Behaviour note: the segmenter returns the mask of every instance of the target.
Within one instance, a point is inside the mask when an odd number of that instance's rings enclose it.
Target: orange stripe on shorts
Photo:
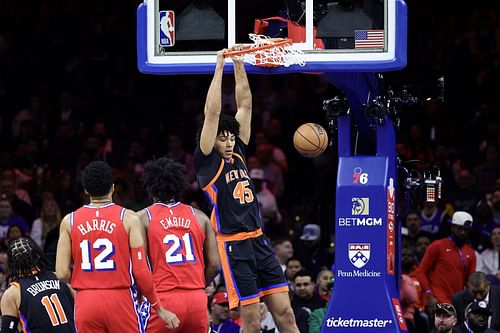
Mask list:
[[[236,287],[235,287],[229,262],[225,248],[225,242],[218,242],[218,249],[220,257],[222,269],[226,287],[227,295],[228,293],[229,307],[230,309],[234,309],[238,307],[240,301],[238,296],[236,292]]]
[[[269,289],[259,292],[259,296],[261,297],[277,293],[286,292],[290,291],[289,290],[288,286],[282,286],[278,287]]]

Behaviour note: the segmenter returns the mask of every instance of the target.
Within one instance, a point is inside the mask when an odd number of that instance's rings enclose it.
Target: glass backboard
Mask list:
[[[161,74],[195,74],[212,73],[215,67],[216,51],[236,44],[251,43],[247,34],[256,32],[273,37],[293,39],[294,47],[304,51],[306,66],[293,65],[289,67],[265,68],[248,65],[246,70],[251,73],[279,74],[299,72],[372,71],[384,71],[400,69],[406,65],[407,12],[405,3],[401,0],[255,0],[251,1],[223,0],[147,0],[138,7],[137,18],[137,41],[139,70],[144,73]]]

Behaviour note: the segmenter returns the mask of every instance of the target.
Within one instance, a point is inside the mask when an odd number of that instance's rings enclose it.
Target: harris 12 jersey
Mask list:
[[[244,156],[246,145],[237,137],[232,158],[229,160],[222,158],[214,148],[208,156],[204,156],[199,147],[196,148],[194,158],[198,181],[200,186],[206,194],[212,206],[212,212],[210,218],[212,226],[217,234],[233,234],[241,232],[250,232],[262,227],[261,220],[260,210],[254,186],[249,176],[249,173],[245,163]]]
[[[128,288],[134,284],[132,272],[128,235],[123,224],[123,219],[126,209],[113,203],[101,206],[94,206],[86,205],[70,214],[72,248],[73,270],[71,281],[71,286],[75,289],[113,289]]]
[[[205,238],[205,233],[192,207],[179,202],[168,204],[158,202],[145,209],[149,220],[148,229],[148,249],[154,284],[158,292],[163,292],[175,289],[205,289],[203,245]]]

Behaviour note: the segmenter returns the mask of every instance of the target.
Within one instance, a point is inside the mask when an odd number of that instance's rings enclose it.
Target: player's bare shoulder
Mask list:
[[[136,214],[138,217],[142,225],[146,228],[148,227],[150,220],[146,209],[142,209],[138,211],[137,210]]]
[[[65,231],[69,232],[70,230],[71,224],[70,226],[71,217],[71,213],[68,214],[67,213],[61,221],[60,226],[60,231]]]
[[[199,209],[192,206],[191,206],[193,210],[198,221],[204,230],[207,224],[209,225],[210,221],[209,217],[202,211]]]
[[[135,211],[129,209],[125,209],[123,217],[123,224],[126,229],[126,230],[130,230],[132,227],[136,227],[141,225],[141,221],[138,215]]]
[[[17,315],[17,311],[21,300],[21,295],[20,290],[17,284],[11,284],[5,291],[2,296],[0,305],[3,315]]]

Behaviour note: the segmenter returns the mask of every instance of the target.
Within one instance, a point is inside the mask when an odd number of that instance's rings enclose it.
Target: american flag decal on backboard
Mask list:
[[[368,48],[379,48],[384,49],[384,30],[355,30],[355,49]]]

